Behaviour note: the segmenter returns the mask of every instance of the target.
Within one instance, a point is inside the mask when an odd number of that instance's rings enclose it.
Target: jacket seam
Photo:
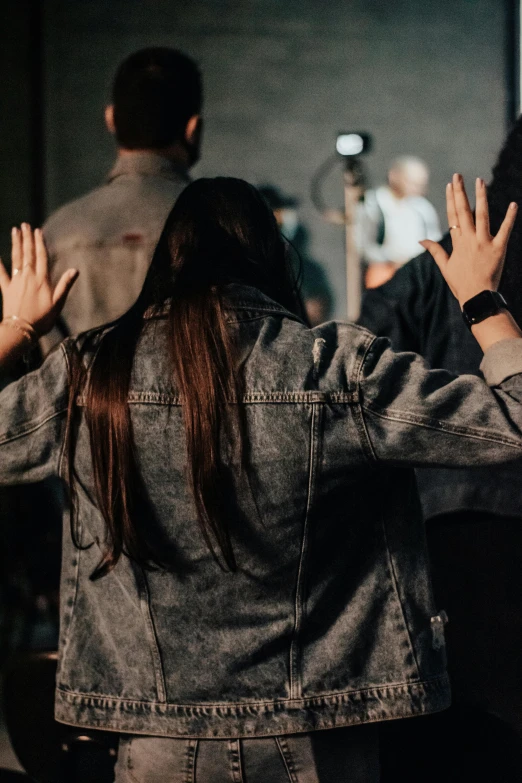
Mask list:
[[[259,314],[251,316],[247,316],[247,315],[243,318],[236,318],[230,317],[226,319],[226,323],[231,324],[250,323],[256,321],[265,320],[268,314],[264,313],[263,314]]]
[[[66,426],[64,436],[62,440],[58,462],[57,470],[58,476],[62,477],[62,468],[64,460],[65,454],[65,450],[70,422],[66,420]],[[69,357],[67,351],[64,346],[63,341],[60,345],[60,348],[64,356],[64,360],[66,365],[67,374],[70,378],[71,369]],[[69,406],[67,406],[67,413]]]
[[[131,756],[132,750],[132,738],[128,745],[127,752],[125,760],[125,770],[127,774],[133,783],[140,783],[133,773],[133,769]]]
[[[319,413],[316,409],[317,405],[312,405],[312,414],[310,426],[309,478],[308,483],[306,511],[303,526],[303,531],[296,584],[295,605],[294,626],[290,648],[290,698],[296,698],[301,692],[301,686],[299,672],[299,650],[298,639],[302,622],[305,567],[305,561],[308,545],[308,531],[310,512],[312,503],[315,473],[316,447],[315,439],[316,429],[316,423],[319,419]]]
[[[255,707],[284,707],[293,702],[297,702],[297,706],[310,706],[341,697],[391,690],[423,688],[433,683],[446,683],[448,678],[446,671],[438,676],[414,680],[408,680],[392,683],[382,683],[371,687],[335,692],[328,692],[314,697],[287,698],[253,702],[248,701],[240,702],[218,702],[200,703],[188,702],[180,704],[173,702],[168,702],[159,706],[183,710],[188,708],[205,709],[228,709],[237,707],[245,709]],[[56,690],[59,694],[90,699],[102,699],[114,702],[141,705],[155,705],[157,702],[123,698],[99,693],[86,693],[77,691],[67,690],[58,686]]]
[[[426,418],[421,416],[410,414],[404,411],[389,412],[379,408],[375,408],[369,404],[360,406],[369,414],[384,419],[409,424],[427,429],[431,429],[457,436],[467,438],[486,441],[511,447],[522,452],[522,441],[517,441],[502,437],[492,437],[486,435],[487,430],[478,430],[473,428],[463,427],[458,427],[439,420]]]
[[[326,403],[348,405],[356,405],[358,401],[358,391],[348,392],[292,391],[283,391],[281,392],[254,392],[243,395],[239,401],[243,404],[300,404],[307,405],[315,403]],[[150,404],[178,406],[182,406],[182,399],[177,395],[158,392],[131,392],[128,398],[129,405]],[[86,399],[84,395],[80,395],[77,399],[78,406],[85,406]],[[237,404],[237,400],[231,400],[228,404]]]
[[[228,744],[230,767],[233,783],[246,783],[243,773],[243,767],[241,755],[241,742],[239,738],[228,739]]]
[[[408,638],[410,649],[416,668],[418,677],[421,678],[421,672],[411,633],[407,619],[405,615],[404,607],[401,598],[398,587],[398,579],[391,551],[390,550],[386,526],[381,513],[380,519],[385,541],[386,550],[388,562],[394,586],[394,591],[400,606],[401,614]]]
[[[195,783],[196,779],[196,762],[199,745],[199,739],[190,739],[187,741],[186,758],[186,783]]]
[[[61,677],[66,662],[72,636],[73,625],[76,619],[76,608],[79,585],[80,557],[83,550],[81,547],[77,551],[75,559],[76,560],[74,580],[74,587],[72,599],[72,604],[70,608],[70,619],[67,627],[64,631],[63,649],[59,657],[58,677]],[[82,522],[78,519],[78,526],[76,533],[78,536],[78,540],[80,543],[83,531]],[[60,629],[62,625],[62,619],[60,619]],[[58,685],[56,690],[59,690]]]
[[[354,418],[357,429],[360,439],[362,448],[365,455],[370,463],[377,463],[377,457],[371,441],[364,417],[364,407],[360,401],[360,393],[358,396],[358,404]],[[358,390],[361,386],[361,376],[365,361],[370,350],[374,343],[376,338],[375,338],[368,343],[361,359],[360,364],[357,370],[356,381]]]
[[[166,690],[166,685],[158,640],[154,624],[150,603],[150,593],[145,572],[138,566],[139,572],[139,579],[142,589],[140,599],[148,636],[154,672],[156,689],[159,703],[167,703]]]
[[[298,780],[295,774],[295,765],[287,743],[286,738],[277,736],[274,739],[286,771],[288,776],[289,783],[298,783]]]
[[[47,423],[60,416],[67,411],[67,407],[62,407],[57,410],[49,414],[42,414],[44,418],[31,421],[31,425],[26,428],[8,436],[0,437],[0,446],[4,445],[31,434],[35,432]]]

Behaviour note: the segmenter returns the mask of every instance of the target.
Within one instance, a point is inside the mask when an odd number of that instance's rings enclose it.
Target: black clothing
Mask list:
[[[455,373],[480,375],[479,368],[482,352],[477,342],[464,323],[458,302],[452,294],[431,255],[426,252],[400,268],[392,279],[384,285],[365,293],[359,323],[380,336],[389,337],[395,351],[415,351],[424,357],[432,369],[445,369]],[[417,471],[417,479],[425,518],[462,511],[475,511],[513,517],[521,516],[522,505],[522,463],[518,461],[493,468],[449,469],[425,469]],[[441,243],[447,252],[451,252],[451,238],[446,234]]]

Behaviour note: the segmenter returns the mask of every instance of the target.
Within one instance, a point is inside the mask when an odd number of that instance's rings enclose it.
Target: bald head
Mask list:
[[[426,164],[419,158],[412,156],[402,156],[393,160],[388,172],[388,182],[392,190],[397,198],[404,198],[410,196],[423,196],[426,192],[429,180],[429,170]]]

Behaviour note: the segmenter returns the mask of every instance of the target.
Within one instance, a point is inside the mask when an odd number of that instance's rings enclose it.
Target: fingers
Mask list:
[[[13,276],[17,274],[21,271],[23,262],[22,255],[22,239],[20,230],[14,226],[11,233],[12,249],[12,272]]]
[[[505,250],[517,215],[518,207],[516,203],[512,202],[509,206],[503,222],[496,236],[493,241],[496,245],[501,247]]]
[[[489,213],[485,182],[481,179],[477,177],[475,186],[476,192],[476,201],[475,216],[477,237],[479,241],[489,241],[491,238],[490,232]]]
[[[48,257],[42,230],[40,229],[35,229],[34,236],[36,264],[36,271],[37,277],[41,280],[46,280],[48,275]]]
[[[447,253],[439,243],[429,240],[424,240],[419,243],[431,254],[438,266],[442,273],[445,268],[448,261],[449,257]]]
[[[55,288],[53,295],[53,307],[58,315],[64,305],[67,297],[72,286],[76,280],[79,274],[78,270],[73,269],[69,269],[62,275]]]
[[[457,217],[456,225],[460,227],[461,232],[468,231],[475,231],[475,227],[472,214],[461,174],[454,174],[452,183]]]
[[[2,260],[0,258],[0,290],[4,293],[11,281],[10,277],[6,270]]]
[[[446,187],[446,203],[447,211],[448,225],[451,229],[452,226],[458,226],[458,220],[455,202],[453,187],[453,183],[448,183]],[[456,230],[458,235],[458,230]]]
[[[22,246],[23,268],[29,268],[34,270],[36,265],[36,258],[34,238],[33,233],[29,224],[23,223],[21,228],[22,234]]]

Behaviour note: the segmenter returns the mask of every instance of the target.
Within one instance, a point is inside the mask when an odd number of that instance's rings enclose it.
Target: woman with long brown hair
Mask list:
[[[460,177],[456,177],[446,193],[455,249],[450,259],[437,244],[427,242],[485,353],[482,379],[429,371],[415,354],[393,354],[387,342],[356,326],[335,322],[310,330],[303,321],[298,296],[274,218],[254,188],[234,179],[198,180],[186,189],[170,213],[139,300],[121,320],[63,343],[40,368],[0,393],[0,481],[31,482],[52,474],[64,476],[71,492],[63,545],[60,652],[56,697],[56,719],[74,725],[111,730],[121,734],[116,780],[122,781],[378,781],[378,722],[441,709],[450,703],[444,651],[444,613],[433,606],[413,470],[414,465],[460,466],[508,461],[522,451],[522,333],[495,294],[516,209],[511,207],[496,237],[490,236],[484,183],[477,181],[476,227]],[[33,339],[50,328],[75,277],[71,271],[52,292],[41,234],[14,231],[12,276],[0,273],[5,315],[0,327],[0,364],[20,355]]]

